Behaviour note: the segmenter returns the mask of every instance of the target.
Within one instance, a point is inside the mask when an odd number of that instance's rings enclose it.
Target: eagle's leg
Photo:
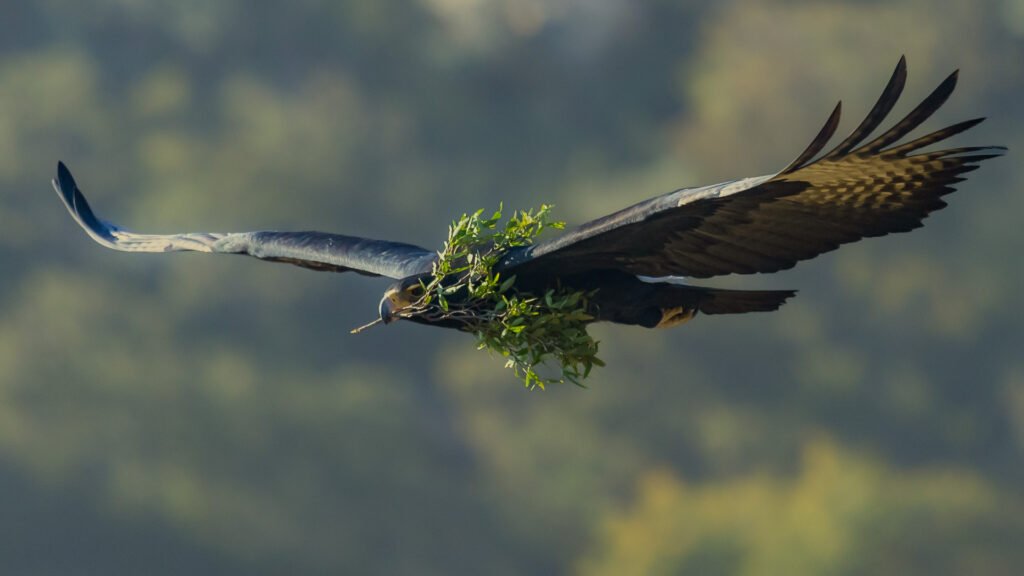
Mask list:
[[[681,306],[661,309],[661,320],[653,328],[669,328],[681,325],[689,321],[695,317],[697,313],[697,308],[689,308]]]

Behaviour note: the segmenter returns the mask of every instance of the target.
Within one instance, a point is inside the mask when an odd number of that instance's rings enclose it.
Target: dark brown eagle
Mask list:
[[[505,252],[496,269],[505,277],[515,276],[515,292],[540,295],[555,285],[594,294],[587,303],[593,320],[652,327],[676,326],[700,313],[711,315],[774,311],[796,292],[789,290],[726,290],[686,285],[682,279],[779,271],[853,241],[919,228],[924,218],[947,205],[942,198],[983,160],[1003,154],[1005,147],[977,146],[921,151],[978,124],[982,118],[964,121],[900,144],[900,140],[928,119],[949,97],[957,82],[957,71],[950,75],[916,108],[889,129],[868,140],[894,106],[904,87],[907,67],[902,57],[880,98],[860,125],[834,148],[820,155],[837,127],[840,116],[839,104],[809,146],[788,166],[774,174],[673,191],[584,224],[559,237]],[[313,231],[293,232],[194,233],[154,235],[132,233],[96,217],[65,165],[60,162],[54,186],[75,220],[99,243],[115,250],[143,252],[190,251],[247,255],[324,271],[357,273],[397,279],[384,294],[378,314],[385,323],[402,316],[402,310],[420,298],[424,279],[430,277],[437,253],[415,245]],[[460,324],[416,314],[411,320],[450,327]]]

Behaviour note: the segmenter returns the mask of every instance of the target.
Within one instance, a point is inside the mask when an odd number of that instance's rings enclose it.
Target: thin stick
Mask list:
[[[350,334],[357,334],[383,321],[379,318],[370,322],[359,327],[355,328],[350,331]]]

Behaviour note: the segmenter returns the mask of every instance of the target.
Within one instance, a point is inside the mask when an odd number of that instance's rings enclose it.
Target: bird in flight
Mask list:
[[[944,196],[982,161],[1003,154],[1005,147],[973,146],[921,151],[979,124],[983,118],[964,121],[902,143],[905,136],[928,119],[950,97],[958,79],[955,71],[903,119],[870,140],[902,94],[906,77],[905,59],[901,58],[880,98],[856,129],[831,150],[821,153],[838,127],[841,105],[837,105],[820,132],[793,162],[774,174],[739,179],[707,186],[680,189],[639,203],[584,224],[556,238],[505,250],[497,261],[494,270],[513,281],[513,293],[541,295],[555,286],[587,293],[587,319],[652,328],[670,327],[686,322],[699,313],[709,315],[774,311],[796,292],[791,290],[728,290],[690,285],[683,280],[733,274],[772,273],[860,239],[916,229],[930,213],[945,207]],[[134,233],[96,217],[65,164],[59,163],[54,187],[77,223],[98,243],[115,250],[137,252],[188,251],[246,255],[322,271],[355,273],[394,278],[379,304],[379,320],[386,324],[399,318],[445,327],[466,328],[468,315],[407,313],[415,303],[421,302],[425,284],[432,277],[439,253],[410,244],[313,231],[294,232],[188,233],[157,235]],[[456,293],[446,304],[445,312],[464,304]]]

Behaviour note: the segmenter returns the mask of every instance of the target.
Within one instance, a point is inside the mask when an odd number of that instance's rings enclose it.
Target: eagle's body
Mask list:
[[[678,325],[692,318],[699,312],[706,314],[720,314],[776,310],[788,298],[796,293],[792,290],[728,290],[687,285],[682,278],[668,277],[657,278],[640,276],[617,270],[598,269],[566,275],[525,275],[521,287],[517,275],[517,288],[529,294],[544,294],[547,290],[561,287],[573,292],[594,293],[588,303],[588,313],[598,321],[641,326],[648,328],[666,328]],[[556,279],[557,285],[553,282],[549,278]]]
[[[774,174],[670,192],[582,225],[560,237],[505,252],[496,269],[504,277],[516,276],[515,292],[539,295],[556,286],[591,293],[588,312],[598,321],[653,327],[672,327],[701,314],[728,314],[776,310],[794,290],[742,291],[689,286],[682,279],[779,271],[849,242],[917,228],[928,214],[945,206],[942,198],[981,161],[1002,154],[1002,147],[968,147],[922,152],[923,148],[942,141],[979,123],[981,119],[969,120],[899,144],[908,133],[920,125],[944,103],[957,83],[955,72],[901,121],[871,140],[867,140],[891,110],[902,91],[907,73],[902,58],[882,95],[862,123],[832,150],[820,155],[839,123],[839,105],[812,143],[789,166]],[[150,235],[130,233],[96,217],[66,167],[60,163],[54,186],[74,217],[97,242],[116,250],[150,252],[187,251],[242,254],[319,270],[391,277],[396,280],[381,300],[380,317],[386,322],[399,317],[445,327],[462,328],[461,322],[400,313],[414,301],[422,280],[429,277],[438,253],[414,245],[318,232],[265,232]]]

